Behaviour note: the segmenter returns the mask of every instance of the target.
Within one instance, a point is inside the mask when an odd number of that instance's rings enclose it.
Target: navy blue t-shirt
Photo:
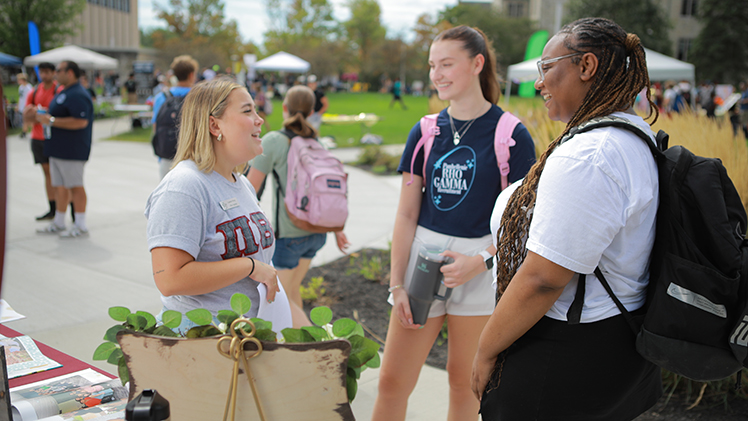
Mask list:
[[[437,120],[440,132],[435,138],[427,163],[424,190],[418,225],[443,234],[466,238],[479,238],[490,233],[490,218],[497,198],[501,190],[501,178],[495,153],[494,142],[496,126],[503,111],[494,104],[489,111],[474,121],[458,145],[454,145],[452,131],[446,109],[441,111]],[[516,143],[510,150],[510,172],[507,179],[511,183],[523,178],[536,160],[534,143],[527,129],[521,123],[516,126],[512,136]],[[411,159],[415,146],[421,137],[420,121],[411,130],[398,168],[399,172],[411,173]],[[424,152],[422,148],[417,154],[412,173],[423,177],[423,162]],[[454,120],[455,128],[461,133],[466,121]]]
[[[77,130],[70,130],[58,128],[53,126],[51,132],[51,139],[44,141],[44,152],[46,156],[63,159],[88,161],[90,153],[92,138],[92,126],[94,114],[93,103],[89,94],[79,83],[75,83],[57,94],[49,104],[49,115],[56,117],[73,117],[88,120],[88,124],[85,128]]]

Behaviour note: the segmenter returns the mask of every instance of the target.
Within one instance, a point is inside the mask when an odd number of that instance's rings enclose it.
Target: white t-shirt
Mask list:
[[[158,247],[169,247],[186,251],[199,262],[209,262],[225,260],[230,258],[250,256],[258,261],[271,265],[275,246],[273,231],[269,220],[260,208],[253,188],[245,176],[234,173],[237,182],[232,183],[216,172],[207,174],[200,171],[192,160],[179,162],[166,176],[148,198],[144,215],[148,218],[147,233],[149,250]],[[162,302],[167,309],[185,312],[198,308],[208,309],[215,314],[219,310],[230,309],[230,296],[237,292],[248,295],[253,305],[246,317],[256,317],[260,306],[258,283],[247,276],[240,281],[210,293],[199,295],[186,295],[162,296]]]
[[[18,91],[19,98],[18,101],[18,110],[21,111],[24,109],[29,95],[34,89],[33,85],[27,83],[22,86],[19,86]]]
[[[521,185],[524,180],[524,177],[511,184],[499,194],[495,203],[494,209],[491,216],[490,223],[490,227],[493,245],[498,249],[498,234],[500,227],[503,214],[514,191]],[[497,284],[497,266],[495,263],[492,268],[493,281],[492,285],[496,290]]]
[[[624,129],[607,127],[576,135],[556,149],[548,159],[540,179],[527,245],[529,250],[565,268],[588,276],[581,322],[595,322],[621,313],[593,273],[598,264],[616,295],[629,311],[636,310],[644,304],[649,274],[649,261],[655,235],[655,219],[659,201],[657,167],[649,149],[639,137]],[[575,296],[577,284],[575,276],[545,316],[558,320],[566,320],[566,314]],[[626,118],[651,133],[649,126],[642,118],[617,111],[614,116]]]

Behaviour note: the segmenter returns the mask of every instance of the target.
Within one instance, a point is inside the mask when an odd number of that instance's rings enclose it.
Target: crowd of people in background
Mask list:
[[[630,132],[613,126],[573,135],[579,126],[601,116],[623,119],[653,137],[650,124],[694,109],[715,120],[727,97],[733,98],[727,115],[735,133],[748,136],[748,82],[741,82],[736,92],[706,80],[695,87],[687,81],[649,82],[645,51],[638,37],[608,19],[587,18],[568,23],[545,46],[534,86],[543,97],[549,118],[566,126],[538,158],[528,129],[515,117],[498,107],[500,92],[494,47],[481,29],[461,26],[441,32],[429,46],[430,86],[416,80],[408,86],[398,78],[382,80],[382,90],[405,110],[404,94],[427,95],[430,90],[449,105],[438,113],[413,122],[398,169],[402,179],[392,241],[389,301],[392,306],[372,420],[404,420],[410,396],[433,343],[446,326],[448,331],[449,419],[521,419],[531,412],[539,419],[590,419],[631,420],[652,406],[662,394],[660,369],[639,355],[625,319],[601,284],[585,282],[603,272],[610,274],[612,291],[637,315],[645,301],[659,195],[657,169],[647,147]],[[350,245],[344,231],[307,231],[296,225],[279,199],[286,196],[291,138],[318,139],[322,119],[330,104],[326,89],[336,87],[336,79],[321,80],[314,74],[237,73],[217,65],[203,67],[190,55],[178,55],[167,70],[149,74],[154,152],[158,155],[160,182],[145,203],[148,245],[164,311],[206,308],[216,315],[237,291],[249,295],[253,307],[246,315],[259,318],[260,305],[281,307],[273,328],[309,326],[299,289],[313,258],[326,242],[328,232],[334,232],[338,248],[345,254]],[[22,138],[30,131],[33,160],[43,168],[49,211],[35,219],[50,222],[36,233],[69,238],[88,237],[84,169],[91,152],[95,100],[118,93],[127,104],[142,102],[142,86],[133,72],[121,84],[116,73],[93,72],[90,80],[74,61],[39,64],[40,81],[34,87],[25,73],[16,76],[19,87],[15,111],[22,116]],[[411,291],[417,277],[423,249],[435,249],[450,262],[438,269],[449,294],[426,310],[422,321],[416,320]],[[274,208],[262,209],[259,202],[267,175],[275,176]],[[515,121],[506,150],[511,158],[501,162],[500,122]],[[272,131],[267,119],[277,98],[282,99],[283,124]],[[600,387],[601,372],[615,379],[617,384]],[[183,333],[197,324],[185,318],[177,329]],[[65,221],[70,203],[73,223],[69,228]]]

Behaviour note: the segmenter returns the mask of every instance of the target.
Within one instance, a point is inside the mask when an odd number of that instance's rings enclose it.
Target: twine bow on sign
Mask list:
[[[254,336],[256,329],[253,323],[249,320],[245,318],[238,318],[231,323],[229,330],[232,334],[221,337],[217,343],[218,352],[222,355],[234,361],[232,374],[223,420],[226,421],[228,416],[229,410],[231,410],[231,416],[230,420],[234,421],[237,403],[236,398],[238,386],[239,362],[241,360],[250,385],[259,415],[261,421],[265,421],[266,417],[259,396],[254,379],[250,372],[249,363],[249,359],[259,356],[263,350],[261,342]],[[244,351],[244,347],[247,342],[252,342],[256,344],[257,350],[254,354],[247,356]],[[242,329],[236,327],[241,323],[245,323],[251,328],[250,332],[246,332]],[[226,341],[230,341],[227,351],[222,348],[222,343]]]

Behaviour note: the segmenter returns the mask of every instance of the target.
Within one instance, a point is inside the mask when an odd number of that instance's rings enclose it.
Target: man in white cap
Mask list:
[[[321,124],[322,116],[329,107],[328,99],[325,95],[324,90],[318,88],[318,85],[316,76],[312,74],[307,79],[307,86],[314,91],[315,97],[315,103],[314,112],[308,119],[309,123],[319,131]]]

